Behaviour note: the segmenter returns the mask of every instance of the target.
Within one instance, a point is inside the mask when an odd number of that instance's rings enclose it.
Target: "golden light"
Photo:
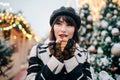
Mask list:
[[[19,24],[18,26],[20,30],[22,30],[22,26]]]
[[[29,40],[30,39],[32,38],[32,35],[28,34],[26,34],[26,38],[27,36]]]
[[[0,14],[0,22],[3,22],[5,19],[6,23],[1,23],[4,24],[9,24],[5,26],[1,25],[0,26],[0,31],[9,30],[13,28],[13,29],[17,29],[13,27],[15,27],[19,28],[19,29],[22,33],[23,35],[29,39],[31,39],[33,36],[33,34],[32,34],[30,29],[30,33],[27,33],[28,29],[26,32],[26,28],[27,30],[30,26],[27,22],[22,14],[23,13],[16,13],[18,14],[13,13],[9,10],[4,10],[6,11],[1,11]],[[9,3],[0,2],[0,7],[2,4],[3,7],[7,7],[5,6],[9,7],[10,10],[10,7],[12,11],[12,8],[11,8]],[[14,36],[13,35],[14,39],[18,38],[15,36]]]
[[[13,24],[12,27],[15,27],[16,25],[17,24]]]
[[[92,16],[93,14],[93,19],[94,21],[99,19],[100,15],[99,17],[100,13],[99,13],[101,9],[103,6],[104,4],[105,6],[106,0],[98,0],[100,1],[96,0],[77,0],[78,5],[81,9],[84,4],[89,4],[91,12]]]
[[[26,34],[26,30],[25,32],[24,28],[22,28],[22,33],[25,34]]]
[[[9,28],[12,29],[13,27],[14,26],[10,25]]]
[[[14,34],[13,39],[17,39],[17,38]]]

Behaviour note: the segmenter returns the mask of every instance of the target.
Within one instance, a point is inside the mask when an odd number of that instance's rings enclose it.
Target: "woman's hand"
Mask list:
[[[65,38],[61,39],[57,39],[56,41],[56,44],[49,47],[51,54],[55,56],[59,61],[63,62],[63,60],[66,60],[74,56],[74,54],[76,46],[75,41],[73,39],[69,39],[69,40]]]
[[[74,53],[76,48],[76,44],[74,40],[72,39],[62,38],[64,39],[59,39],[55,42],[58,43],[60,43],[61,47],[62,56],[64,57],[64,61],[65,60],[69,59],[74,56]]]
[[[64,58],[62,54],[61,45],[61,43],[62,39],[58,39],[57,41],[56,39],[56,44],[51,46],[49,46],[49,48],[51,55],[52,55],[58,59],[59,61],[63,62]]]
[[[61,43],[60,41],[61,45],[61,51],[63,52],[66,45],[68,41],[68,39],[67,38],[63,38],[61,41],[60,39]]]
[[[63,53],[64,59],[65,60],[69,59],[74,56],[74,53],[76,48],[76,44],[74,40],[73,39],[69,39],[67,42],[67,43],[64,49],[62,55]]]

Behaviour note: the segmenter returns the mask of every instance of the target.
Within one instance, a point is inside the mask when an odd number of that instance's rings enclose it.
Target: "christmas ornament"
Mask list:
[[[118,21],[116,22],[118,23],[116,23],[119,28],[120,28],[120,20]]]
[[[87,18],[88,21],[92,21],[92,16],[90,14]]]
[[[111,2],[109,5],[110,8],[114,6],[113,5]]]
[[[100,67],[106,68],[103,66],[107,66],[109,63],[109,61],[106,56],[104,56],[100,58],[100,63],[98,64],[102,66]]]
[[[81,27],[81,30],[80,34],[83,35],[86,33],[86,28],[85,27]]]
[[[83,8],[86,10],[88,10],[89,6],[90,5],[86,4],[82,6],[84,7]]]
[[[105,42],[108,43],[112,42],[111,37],[109,37],[109,36],[105,38]]]
[[[95,46],[91,45],[88,49],[89,52],[91,53],[95,53],[96,51]]]
[[[115,15],[111,18],[115,21],[117,17],[117,15]]]
[[[110,76],[112,75],[110,75],[105,71],[101,71],[99,74],[99,80],[115,80]]]
[[[111,32],[112,35],[115,35],[120,33],[119,29],[117,28],[113,28]]]
[[[107,28],[108,24],[109,23],[105,20],[102,20],[101,23],[101,27],[105,29]]]
[[[100,17],[101,20],[103,17],[103,15],[98,16]]]
[[[103,54],[103,49],[100,47],[98,47],[97,52],[99,54]]]
[[[87,24],[86,27],[88,30],[92,30],[92,28],[93,28],[91,24]]]
[[[82,37],[80,39],[81,42],[85,41],[85,39],[86,38]]]
[[[92,36],[92,34],[91,33],[87,33],[87,38],[91,38]]]
[[[112,25],[108,26],[108,30],[111,31],[112,30],[112,26],[110,26]]]
[[[108,18],[109,18],[113,15],[111,13],[107,13],[106,16]]]
[[[104,30],[101,32],[101,36],[105,37],[108,33],[106,30]]]
[[[118,11],[116,10],[115,9],[113,13],[116,15],[118,14]]]
[[[96,55],[95,54],[91,54],[90,57],[90,62],[93,63],[94,63]]]
[[[116,43],[112,46],[111,51],[111,53],[114,55],[120,55],[120,43]]]
[[[93,43],[94,46],[97,46],[98,44],[97,40],[94,40]]]
[[[84,17],[84,13],[81,13],[80,16],[82,19]]]

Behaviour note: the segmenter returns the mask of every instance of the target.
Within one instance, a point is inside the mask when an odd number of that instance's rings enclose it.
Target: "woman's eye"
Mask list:
[[[73,26],[71,24],[67,24],[67,26]]]
[[[58,22],[55,24],[62,25],[60,24],[62,23]]]

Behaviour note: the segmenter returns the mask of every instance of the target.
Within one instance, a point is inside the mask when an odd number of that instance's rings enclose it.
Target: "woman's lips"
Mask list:
[[[67,37],[67,35],[63,34],[58,35],[60,36],[60,38],[64,39],[62,38]]]

